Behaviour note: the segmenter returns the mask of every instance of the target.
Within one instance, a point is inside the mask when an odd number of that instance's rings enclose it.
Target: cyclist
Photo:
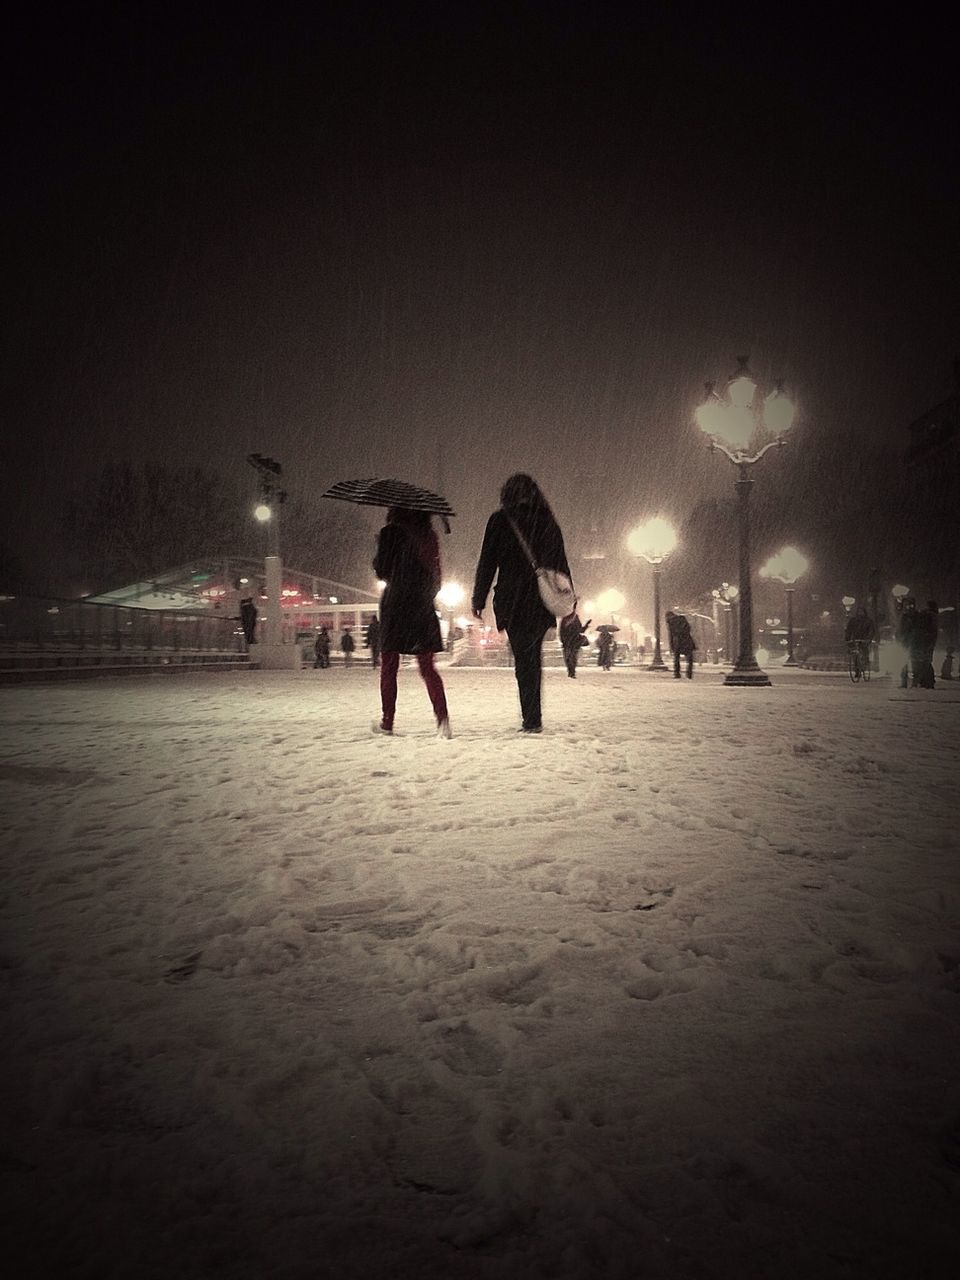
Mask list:
[[[861,670],[869,670],[870,658],[870,646],[875,637],[875,627],[864,606],[858,606],[855,613],[849,618],[845,631],[845,640],[848,646],[856,649]]]

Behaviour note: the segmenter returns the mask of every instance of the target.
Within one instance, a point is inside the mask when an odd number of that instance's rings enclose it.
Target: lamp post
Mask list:
[[[724,616],[724,660],[733,664],[734,642],[733,606],[739,595],[739,588],[734,584],[723,582],[720,588],[712,591],[715,602],[722,604]]]
[[[750,552],[749,498],[753,483],[748,470],[771,448],[784,446],[784,433],[791,427],[796,409],[783,393],[780,383],[764,400],[762,409],[754,403],[757,387],[747,368],[748,357],[740,356],[738,370],[727,385],[725,399],[716,394],[713,383],[706,383],[708,398],[696,411],[696,422],[708,437],[710,450],[719,450],[739,469],[735,485],[738,497],[739,521],[740,650],[735,666],[725,677],[725,684],[741,686],[769,686],[771,680],[759,666],[754,652]],[[762,436],[772,434],[773,438],[761,444]]]
[[[257,470],[260,481],[259,500],[254,509],[254,517],[267,525],[268,547],[265,559],[265,585],[267,596],[266,623],[266,643],[268,647],[277,646],[282,643],[282,609],[281,605],[282,567],[279,532],[280,508],[287,495],[280,487],[281,467],[279,463],[258,453],[248,455],[247,461]]]
[[[654,635],[655,643],[653,659],[648,670],[667,670],[662,657],[660,619],[660,579],[663,562],[676,547],[677,535],[669,522],[659,516],[652,518],[630,532],[627,539],[627,548],[632,554],[645,560],[653,567],[654,601]]]
[[[787,610],[787,636],[788,654],[782,666],[798,666],[794,654],[793,615],[793,595],[795,582],[809,568],[809,562],[796,548],[789,546],[784,548],[775,556],[770,558],[759,571],[761,578],[772,577],[782,582],[785,586]]]

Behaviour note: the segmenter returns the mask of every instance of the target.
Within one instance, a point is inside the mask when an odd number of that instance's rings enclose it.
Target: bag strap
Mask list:
[[[533,555],[529,545],[513,518],[504,510],[504,515],[510,524],[521,547],[535,572],[538,570],[539,566]]]

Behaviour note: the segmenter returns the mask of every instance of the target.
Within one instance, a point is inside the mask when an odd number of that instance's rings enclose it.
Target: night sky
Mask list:
[[[3,539],[41,579],[55,554],[55,525],[64,494],[85,471],[119,459],[208,466],[254,484],[244,457],[256,449],[282,461],[290,490],[309,501],[335,480],[379,473],[443,488],[459,515],[445,549],[450,570],[468,578],[502,479],[521,468],[540,478],[576,558],[596,523],[613,550],[628,527],[659,510],[680,524],[699,499],[732,494],[730,464],[708,453],[691,417],[706,378],[723,379],[746,351],[762,386],[782,377],[801,409],[791,446],[762,463],[766,485],[804,484],[854,448],[906,448],[908,423],[951,391],[959,338],[957,83],[952,36],[923,6],[872,19],[861,8],[777,8],[572,4],[136,4],[32,5],[6,35],[5,404],[14,495]]]

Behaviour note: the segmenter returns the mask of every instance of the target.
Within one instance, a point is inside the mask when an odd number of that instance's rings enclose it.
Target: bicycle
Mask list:
[[[851,680],[855,683],[862,681],[869,682],[871,673],[871,663],[868,642],[854,640],[848,643],[848,669]]]

